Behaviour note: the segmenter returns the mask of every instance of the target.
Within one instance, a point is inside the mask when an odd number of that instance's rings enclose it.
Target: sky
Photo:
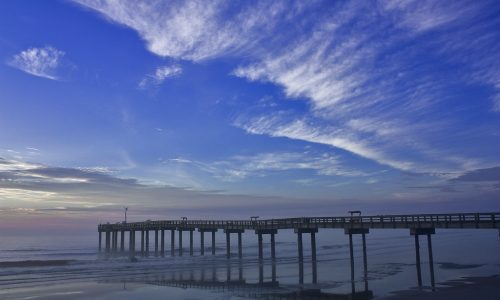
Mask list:
[[[123,207],[129,207],[129,220],[195,218],[229,218],[344,215],[350,208],[373,214],[478,211],[500,210],[500,5],[499,1],[212,1],[6,0],[0,2],[0,231],[19,229],[92,227],[101,222],[115,222],[123,220]]]

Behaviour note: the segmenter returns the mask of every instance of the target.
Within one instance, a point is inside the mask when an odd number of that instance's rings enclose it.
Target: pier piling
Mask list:
[[[204,231],[200,231],[200,245],[201,243],[200,248],[201,248],[200,251],[202,256],[204,256],[205,247],[204,242]]]
[[[164,257],[165,255],[165,236],[164,229],[162,229],[161,232],[161,257]]]
[[[173,229],[171,229],[171,256],[175,256],[175,230]]]
[[[190,232],[190,256],[193,256],[193,230],[188,231]]]
[[[120,252],[124,252],[125,248],[125,232],[126,231],[122,230],[119,232],[121,233],[120,236]]]
[[[158,230],[153,231],[155,232],[155,257],[158,257],[159,243],[158,234]]]
[[[416,263],[417,273],[417,277],[418,287],[422,286],[421,269],[420,255],[420,251],[419,236],[422,235],[427,235],[428,250],[431,285],[434,289],[435,283],[433,260],[431,236],[431,235],[435,233],[435,228],[410,228],[410,234],[415,236]]]

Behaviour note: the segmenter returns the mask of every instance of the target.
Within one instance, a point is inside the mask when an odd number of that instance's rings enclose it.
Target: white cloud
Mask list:
[[[42,48],[30,48],[15,55],[8,63],[9,65],[32,75],[53,80],[58,80],[57,72],[61,61],[65,54],[64,52],[50,46],[47,46]]]
[[[207,163],[178,158],[168,160],[168,162],[190,164],[205,172],[212,174],[214,177],[223,181],[235,181],[244,179],[250,177],[258,177],[267,176],[273,172],[283,172],[291,170],[309,170],[314,172],[318,175],[331,176],[366,176],[365,172],[351,169],[345,166],[340,162],[338,157],[325,153],[320,154],[316,153],[311,153],[307,152],[278,152],[260,153],[253,155],[242,155],[234,156],[226,160]]]
[[[237,50],[254,42],[259,39],[262,33],[268,31],[272,28],[275,18],[281,14],[289,11],[282,1],[269,1],[258,3],[239,3],[244,8],[238,8],[235,3],[215,0],[199,1],[149,1],[75,0],[75,2],[99,12],[112,21],[126,26],[136,30],[145,41],[149,50],[159,56],[179,58],[197,61],[215,57]]]
[[[344,135],[340,130],[333,128],[315,127],[308,124],[302,120],[298,120],[288,123],[283,121],[278,118],[259,118],[246,123],[246,125],[240,124],[235,124],[253,134],[264,134],[276,137],[286,137],[292,139],[302,140],[310,142],[328,145],[345,150],[365,158],[370,159],[382,164],[387,165],[400,170],[410,170],[413,164],[411,162],[392,159],[379,152],[361,141]]]
[[[492,27],[487,32],[498,26],[495,20],[479,20],[478,16],[493,3],[419,1],[339,2],[322,6],[311,2],[256,1],[250,4],[220,1],[193,1],[179,2],[147,1],[76,0],[82,5],[97,11],[113,22],[132,28],[140,35],[151,52],[160,56],[189,60],[196,62],[228,55],[243,59],[231,74],[248,80],[269,82],[282,87],[286,97],[306,101],[311,106],[287,119],[276,118],[276,107],[266,107],[270,111],[260,117],[252,116],[247,123],[236,124],[251,133],[288,138],[330,145],[394,168],[404,170],[461,171],[470,161],[482,165],[474,159],[482,154],[463,151],[463,137],[455,133],[466,121],[455,100],[462,96],[453,92],[457,83],[468,85],[475,82],[498,90],[498,35],[483,33],[484,27]],[[157,72],[146,78],[153,83],[160,82],[166,78]],[[499,101],[494,98],[494,109],[499,110]],[[461,157],[460,161],[452,161],[447,157]],[[245,176],[244,172],[236,172],[233,176]],[[448,111],[443,117],[443,106]]]
[[[169,66],[166,66],[158,67],[153,74],[148,74],[145,78],[141,80],[139,84],[139,88],[145,88],[151,85],[159,85],[164,82],[167,78],[178,76],[183,73],[182,72],[182,68],[178,65],[173,65]]]

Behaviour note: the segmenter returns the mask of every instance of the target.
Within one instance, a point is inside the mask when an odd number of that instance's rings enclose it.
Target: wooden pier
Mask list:
[[[435,229],[500,229],[500,212],[478,213],[433,214],[361,216],[359,212],[351,212],[351,216],[335,217],[313,217],[291,218],[259,220],[255,218],[248,220],[191,220],[184,218],[180,220],[160,220],[128,223],[124,222],[113,224],[107,223],[98,225],[99,239],[99,250],[102,250],[102,235],[105,235],[105,253],[125,253],[125,232],[128,232],[129,244],[127,253],[131,256],[136,256],[135,243],[136,231],[141,233],[141,247],[140,256],[150,256],[149,232],[154,232],[154,256],[165,256],[165,231],[171,231],[171,256],[175,256],[175,232],[178,232],[178,255],[183,256],[183,232],[189,232],[189,255],[194,256],[193,239],[193,232],[198,230],[200,238],[200,255],[205,255],[205,232],[211,232],[211,254],[215,256],[215,234],[220,230],[226,235],[226,256],[230,259],[231,234],[237,234],[238,240],[238,257],[242,259],[242,233],[246,230],[253,230],[258,238],[259,259],[263,260],[263,235],[269,235],[271,246],[271,260],[276,258],[275,236],[280,230],[293,229],[297,236],[298,260],[303,261],[303,251],[302,234],[311,234],[311,245],[312,261],[316,261],[316,240],[315,235],[319,229],[343,229],[349,239],[352,290],[354,294],[354,276],[353,235],[361,235],[362,239],[364,270],[364,278],[367,279],[367,261],[366,236],[370,229],[408,229],[410,234],[415,237],[415,248],[418,286],[422,285],[420,262],[420,243],[419,236],[426,235],[428,247],[431,285],[435,284],[431,237],[435,233]],[[120,235],[120,247],[118,247],[118,239]]]

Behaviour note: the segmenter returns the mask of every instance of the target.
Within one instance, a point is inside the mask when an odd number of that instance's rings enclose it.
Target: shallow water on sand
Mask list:
[[[306,255],[302,264],[298,262],[296,237],[292,230],[281,230],[276,237],[276,262],[270,260],[269,236],[264,236],[264,260],[261,264],[258,259],[256,235],[250,232],[243,234],[243,258],[238,260],[236,238],[232,236],[232,259],[225,258],[225,235],[218,233],[216,239],[216,256],[210,255],[210,248],[206,247],[205,256],[200,256],[198,242],[200,237],[195,233],[195,256],[189,257],[188,235],[184,233],[184,256],[170,256],[170,245],[166,243],[166,257],[154,257],[154,238],[150,238],[150,257],[138,257],[135,263],[126,256],[107,256],[97,253],[97,234],[91,236],[47,237],[3,238],[0,250],[0,299],[138,299],[220,299],[277,298],[277,294],[284,299],[303,294],[308,294],[309,299],[343,299],[341,295],[349,295],[351,290],[348,238],[339,230],[322,229],[316,236],[317,244],[317,261],[315,265],[310,259],[309,234],[304,234],[304,250]],[[407,230],[374,230],[367,235],[368,269],[367,294],[363,274],[363,260],[360,236],[354,236],[355,286],[359,297],[369,299],[372,293],[375,298],[389,295],[393,292],[412,289],[417,285],[416,274],[414,241]],[[438,285],[464,277],[500,275],[500,241],[496,230],[439,230],[432,236],[436,281]],[[422,273],[424,286],[430,285],[427,245],[425,239],[421,238]],[[43,265],[26,262],[30,260],[44,261]],[[210,245],[210,237],[205,235],[205,243]],[[51,260],[59,260],[58,265],[51,265]],[[8,261],[12,262],[6,265],[1,264]],[[165,242],[170,241],[168,234]]]

